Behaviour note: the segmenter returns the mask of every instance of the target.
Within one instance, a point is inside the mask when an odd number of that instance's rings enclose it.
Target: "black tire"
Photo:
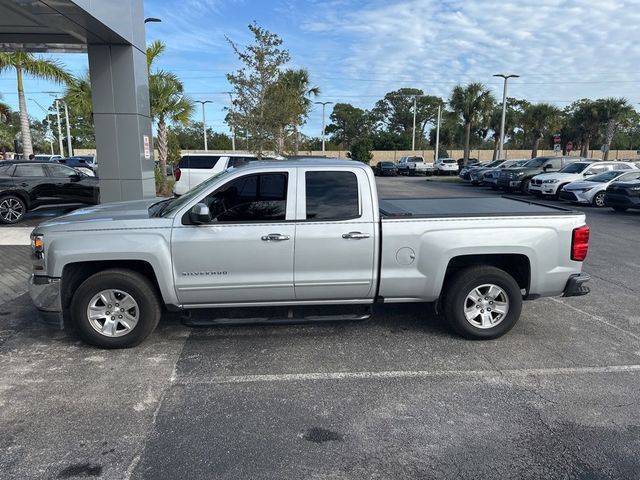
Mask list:
[[[97,347],[108,349],[127,348],[137,346],[154,331],[159,321],[162,313],[159,296],[153,283],[143,275],[133,271],[124,269],[110,269],[96,273],[84,281],[76,291],[72,299],[70,310],[72,322],[81,338],[88,343]],[[100,292],[109,289],[120,290],[130,295],[138,305],[138,321],[131,331],[121,336],[113,337],[103,335],[92,327],[88,318],[87,312],[91,299]]]
[[[603,191],[597,193],[592,200],[592,202],[593,206],[598,207],[603,207],[605,206],[604,201],[605,192]]]
[[[628,209],[628,207],[613,206],[615,207],[611,207],[617,212],[626,212]]]
[[[520,316],[522,305],[522,295],[520,287],[512,276],[500,269],[490,266],[474,266],[458,271],[452,279],[445,284],[445,292],[443,302],[443,310],[448,323],[455,332],[466,338],[476,340],[485,340],[498,338],[508,332],[516,323]],[[505,316],[494,327],[480,328],[468,321],[464,313],[467,297],[475,288],[488,284],[495,285],[502,289],[508,300],[508,310]]]
[[[27,212],[27,205],[21,197],[14,195],[5,195],[0,197],[0,224],[15,224],[22,221]]]
[[[531,180],[532,179],[526,179],[522,181],[520,187],[521,193],[526,194],[530,194],[529,191],[529,187]]]

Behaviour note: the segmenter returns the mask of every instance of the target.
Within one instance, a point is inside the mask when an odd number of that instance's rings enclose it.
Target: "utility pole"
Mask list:
[[[418,96],[414,95],[413,100],[413,119],[412,140],[412,152],[416,151],[415,150],[416,130],[416,124],[417,102],[417,97]]]
[[[60,99],[56,99],[56,102],[61,102],[64,107],[66,124],[67,142],[67,147],[68,157],[73,157],[73,150],[71,140],[70,126],[69,117],[68,106],[65,100]],[[62,142],[61,145],[62,147]]]
[[[498,159],[503,159],[504,153],[504,144],[505,128],[506,106],[507,87],[507,83],[509,78],[518,78],[520,75],[512,74],[495,74],[494,77],[499,77],[504,79],[503,90],[503,100],[501,122],[499,142],[499,150]]]
[[[55,103],[56,110],[57,124],[58,133],[59,147],[59,154],[64,157],[64,154],[62,136],[61,123],[59,107],[59,102],[56,98]]]
[[[436,137],[436,141],[434,157],[434,162],[438,160],[439,156],[439,138],[440,134],[441,112],[441,107],[439,104],[438,109],[437,118]]]
[[[206,100],[205,101],[199,100],[193,100],[197,103],[200,103],[202,106],[202,118],[203,128],[204,150],[208,152],[207,135],[206,121],[205,114],[205,104],[210,103],[212,103],[212,101]]]
[[[331,104],[333,104],[333,102],[328,101],[326,102],[315,102],[313,103],[322,105],[322,129],[321,133],[322,143],[322,151],[324,154],[325,150],[325,109],[326,105]]]

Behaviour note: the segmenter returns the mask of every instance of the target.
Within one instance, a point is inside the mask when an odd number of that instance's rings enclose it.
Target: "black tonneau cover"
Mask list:
[[[386,218],[410,217],[415,218],[462,217],[549,215],[565,215],[577,212],[568,209],[510,197],[443,197],[439,198],[410,198],[382,199],[379,203],[381,215]]]

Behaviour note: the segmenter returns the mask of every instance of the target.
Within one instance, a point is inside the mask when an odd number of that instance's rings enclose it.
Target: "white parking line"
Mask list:
[[[0,227],[0,245],[30,245],[30,235],[33,230],[33,227]]]
[[[452,377],[470,377],[477,378],[542,376],[595,374],[604,373],[631,373],[640,372],[640,365],[627,365],[580,367],[490,370],[445,370],[391,371],[335,372],[322,372],[287,374],[242,375],[232,376],[221,376],[198,380],[185,380],[177,379],[176,384],[231,384],[277,382],[308,381],[337,380],[359,380],[415,378]]]

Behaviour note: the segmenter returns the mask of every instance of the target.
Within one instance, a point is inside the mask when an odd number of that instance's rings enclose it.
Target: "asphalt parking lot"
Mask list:
[[[520,323],[504,338],[486,342],[469,342],[456,337],[423,305],[384,306],[369,322],[294,326],[186,328],[176,316],[167,316],[153,335],[138,349],[105,352],[87,346],[65,333],[51,330],[36,322],[36,313],[25,294],[0,304],[0,477],[4,479],[58,478],[153,479],[304,479],[509,478],[640,479],[640,291],[638,245],[640,212],[621,213],[576,206],[585,213],[592,230],[589,255],[584,270],[592,275],[592,293],[586,297],[544,299],[525,303]],[[497,195],[490,190],[454,183],[427,181],[422,177],[378,179],[381,197]]]

